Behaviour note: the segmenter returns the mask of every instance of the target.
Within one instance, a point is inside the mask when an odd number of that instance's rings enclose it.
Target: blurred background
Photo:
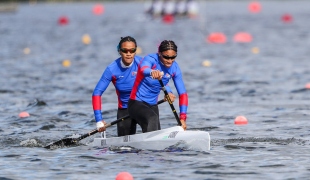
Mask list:
[[[194,127],[203,127],[212,122],[226,123],[217,120],[223,118],[231,121],[238,115],[246,115],[259,122],[262,118],[258,113],[260,108],[275,109],[293,104],[302,105],[307,104],[309,83],[308,58],[310,54],[308,48],[310,44],[309,31],[310,25],[307,20],[309,16],[309,1],[205,1],[183,0],[154,0],[152,1],[130,1],[74,2],[26,1],[10,3],[1,3],[0,26],[1,91],[0,95],[2,100],[0,107],[6,120],[2,123],[10,123],[19,117],[19,112],[27,111],[34,120],[45,119],[40,126],[50,125],[50,119],[73,115],[62,124],[71,128],[91,128],[94,124],[91,101],[91,94],[105,67],[118,57],[116,47],[121,37],[129,35],[136,39],[138,46],[137,55],[143,56],[157,51],[158,46],[162,40],[174,40],[179,48],[177,61],[182,69],[183,77],[189,96],[189,118],[196,119],[189,123]],[[114,87],[110,85],[102,97],[103,111],[108,121],[114,119],[117,105]],[[169,108],[161,106],[163,119],[173,118]],[[174,121],[163,121],[164,127],[173,125]],[[61,127],[61,123],[53,122],[52,128]],[[170,83],[175,93],[173,82]]]
[[[2,149],[2,168],[7,176],[16,173],[12,167],[20,168],[18,177],[31,177],[32,169],[23,167],[32,161],[43,170],[39,177],[46,178],[50,175],[64,178],[77,176],[92,170],[96,172],[88,177],[100,177],[100,171],[93,169],[105,167],[107,177],[114,177],[114,173],[120,169],[128,169],[140,178],[153,177],[161,179],[161,173],[172,175],[178,174],[189,179],[218,178],[258,178],[283,179],[291,177],[300,179],[309,177],[309,159],[302,156],[308,153],[309,137],[309,114],[310,72],[309,68],[310,46],[310,0],[264,0],[259,1],[241,0],[236,1],[220,0],[204,0],[104,1],[1,1],[0,6],[0,125],[0,145]],[[92,92],[106,66],[119,57],[116,49],[121,37],[131,35],[137,40],[138,48],[137,55],[143,56],[157,51],[157,47],[162,40],[174,40],[178,47],[178,56],[176,60],[181,68],[189,99],[188,116],[188,129],[209,131],[212,141],[210,154],[194,152],[180,156],[176,154],[169,154],[180,161],[171,161],[165,153],[156,152],[151,155],[164,160],[152,161],[156,166],[149,167],[150,157],[146,154],[136,166],[131,166],[122,159],[105,155],[113,161],[103,161],[96,158],[79,158],[88,152],[84,149],[74,149],[73,157],[78,157],[79,161],[67,157],[66,150],[55,151],[46,153],[41,146],[74,133],[85,133],[95,128],[91,99]],[[116,119],[117,98],[112,84],[102,96],[102,112],[106,121],[110,122]],[[162,128],[174,126],[176,122],[168,104],[164,104],[159,107]],[[56,172],[47,171],[59,163],[58,158],[68,164],[77,163],[76,170],[63,168]],[[239,115],[247,118],[247,124],[239,126],[236,120]],[[116,125],[107,131],[108,136],[116,136]],[[28,139],[34,139],[37,143],[33,144],[21,143]],[[27,156],[20,155],[34,146]],[[148,174],[138,171],[142,166]],[[28,158],[39,154],[47,159],[38,157]],[[187,163],[180,165],[183,160],[188,157]],[[87,144],[93,139],[89,138],[83,143]],[[59,175],[61,171],[72,175]],[[178,98],[174,104],[178,110]],[[169,83],[175,93],[173,82]],[[96,161],[96,166],[88,161]],[[167,172],[167,167],[175,168]],[[6,162],[12,166],[3,166]],[[131,155],[124,155],[125,159]]]
[[[205,1],[183,0],[154,0],[152,1],[130,1],[74,2],[27,1],[10,3],[1,3],[0,26],[1,91],[0,95],[2,100],[0,107],[8,121],[2,123],[15,122],[19,112],[27,111],[36,115],[31,117],[37,120],[44,119],[43,124],[50,124],[48,120],[63,114],[75,116],[64,124],[72,128],[90,128],[94,124],[91,101],[91,94],[105,67],[118,57],[116,47],[121,37],[129,35],[136,38],[138,46],[137,55],[143,56],[157,51],[157,47],[162,40],[174,40],[179,48],[177,61],[181,67],[189,98],[189,118],[198,119],[191,122],[193,127],[206,125],[205,120],[215,122],[222,118],[232,120],[239,114],[246,114],[259,122],[262,117],[257,114],[259,108],[277,109],[277,103],[283,106],[294,104],[307,105],[309,82],[308,58],[310,54],[308,48],[310,44],[309,31],[309,1]],[[117,104],[114,87],[111,85],[103,95],[103,113],[106,113],[107,120],[114,120]],[[162,106],[163,120],[173,117],[169,108]],[[175,123],[167,120],[167,127]],[[55,128],[61,124],[52,123]],[[88,118],[81,118],[81,113]],[[173,89],[173,82],[170,82]]]

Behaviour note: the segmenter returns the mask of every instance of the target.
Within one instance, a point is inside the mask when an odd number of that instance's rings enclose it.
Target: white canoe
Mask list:
[[[126,146],[133,147],[138,149],[151,150],[163,150],[174,145],[181,143],[183,148],[185,146],[188,150],[206,151],[210,150],[210,136],[208,132],[202,131],[194,131],[186,130],[185,132],[181,126],[175,126],[173,127],[156,131],[138,134],[119,137],[106,138],[102,137],[98,138],[95,138],[91,146],[102,147],[119,146],[117,147]]]

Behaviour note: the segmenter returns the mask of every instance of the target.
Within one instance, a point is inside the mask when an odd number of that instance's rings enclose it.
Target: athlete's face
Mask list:
[[[170,68],[172,65],[174,61],[177,56],[177,53],[173,50],[167,50],[165,51],[164,51],[160,53],[159,52],[161,62],[163,63],[165,67]]]
[[[134,42],[132,42],[126,41],[128,42],[123,42],[121,45],[119,52],[121,56],[122,60],[123,63],[127,66],[131,64],[133,60],[136,53],[136,46]]]

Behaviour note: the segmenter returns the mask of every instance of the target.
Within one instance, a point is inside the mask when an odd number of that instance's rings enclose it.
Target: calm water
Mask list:
[[[248,2],[212,1],[200,3],[201,17],[194,19],[176,19],[175,24],[165,25],[158,19],[153,20],[143,15],[144,3],[105,3],[105,13],[101,16],[95,16],[90,12],[94,4],[20,4],[16,13],[0,13],[0,111],[1,115],[0,122],[0,179],[113,179],[120,171],[128,171],[137,179],[302,179],[307,179],[310,175],[309,135],[310,99],[310,91],[304,88],[310,81],[309,59],[310,35],[310,1],[262,1],[262,13],[250,14],[247,9]],[[117,57],[116,47],[120,37],[127,35],[134,36],[142,50],[142,56],[155,51],[158,44],[165,39],[175,40],[179,48],[177,60],[181,66],[189,97],[188,120],[188,129],[208,131],[211,137],[211,151],[204,152],[184,150],[157,152],[143,150],[126,153],[113,150],[92,148],[84,145],[47,151],[41,146],[73,134],[83,134],[95,128],[91,100],[92,91],[106,66]],[[115,121],[117,102],[112,84],[102,96],[104,116],[108,122]],[[162,104],[160,108],[162,128],[170,127],[176,124],[168,104]],[[228,43],[224,44],[208,44],[205,40],[209,32],[222,32],[226,34]],[[232,42],[234,34],[241,31],[250,32],[254,41],[245,45]],[[234,118],[239,115],[248,117],[249,123],[243,126],[234,126]],[[69,26],[58,26],[57,19],[64,15],[69,18]],[[293,22],[288,24],[281,21],[281,16],[289,12],[293,17]],[[92,39],[91,45],[84,45],[80,38],[85,34],[89,34]],[[116,126],[107,129],[107,136],[116,136]],[[23,111],[31,113],[29,118],[19,118],[18,114]],[[71,61],[71,67],[65,67],[61,64],[66,58]],[[201,65],[204,60],[209,60],[212,64],[209,68]],[[83,145],[91,142],[95,135],[82,141]],[[254,46],[259,49],[259,54],[251,53]],[[28,47],[31,51],[28,55],[22,51]]]

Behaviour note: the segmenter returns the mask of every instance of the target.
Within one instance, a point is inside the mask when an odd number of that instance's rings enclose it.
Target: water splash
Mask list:
[[[27,147],[38,147],[43,146],[35,139],[28,139],[20,142],[20,146]]]

